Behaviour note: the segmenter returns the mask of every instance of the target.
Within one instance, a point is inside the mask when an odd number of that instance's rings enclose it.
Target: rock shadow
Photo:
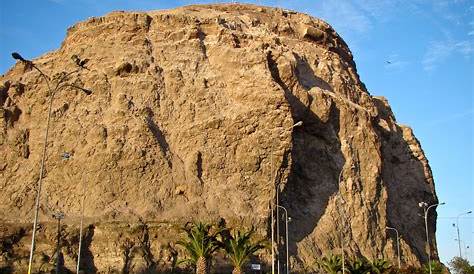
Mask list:
[[[419,228],[424,226],[424,219],[418,214],[423,214],[423,210],[417,205],[421,202],[425,202],[430,205],[438,203],[434,188],[434,183],[429,166],[420,159],[422,152],[415,151],[411,148],[418,146],[421,149],[419,142],[412,134],[410,129],[399,125],[392,119],[393,115],[388,103],[378,98],[374,98],[374,102],[380,115],[373,120],[373,126],[380,139],[384,140],[381,147],[383,164],[382,169],[382,178],[388,195],[387,204],[387,225],[397,229],[402,239],[411,247],[411,251],[424,263],[428,262],[424,230]],[[430,238],[430,246],[434,260],[437,258],[435,235],[436,229],[436,211],[430,210],[428,221]],[[382,126],[381,120],[388,121],[391,129]],[[396,242],[395,236],[388,231],[387,234],[387,239],[392,239]],[[411,144],[403,137],[405,134],[412,137]],[[393,247],[394,254],[396,254],[396,244]]]
[[[164,155],[167,155],[169,151],[169,145],[165,138],[163,133],[159,127],[153,120],[151,116],[147,116],[146,118],[146,122],[147,126],[152,133],[159,145]]]
[[[150,109],[147,109],[148,113],[145,118],[146,125],[153,135],[158,143],[159,146],[163,154],[163,156],[166,160],[169,167],[172,168],[172,162],[170,158],[171,153],[170,152],[169,145],[163,133],[160,128],[155,122],[153,119],[153,115]]]
[[[97,273],[98,270],[95,265],[94,261],[94,257],[92,253],[90,248],[91,246],[94,234],[95,226],[91,224],[87,228],[85,234],[83,238],[83,245],[81,253],[80,269],[84,271],[84,273]]]
[[[301,86],[308,90],[314,87],[318,87],[324,90],[333,92],[332,87],[325,81],[316,75],[311,67],[305,59],[298,55],[299,54],[293,53],[296,61],[296,65],[295,69],[297,79]]]
[[[281,79],[277,64],[270,52],[267,56],[268,67],[275,82],[283,89],[285,97],[290,105],[290,109],[294,122],[302,121],[304,126],[294,128],[292,132],[292,149],[285,154],[282,165],[279,170],[283,171],[288,167],[290,155],[291,157],[290,170],[286,184],[282,189],[278,187],[281,183],[282,176],[277,175],[275,184],[277,187],[276,191],[280,197],[280,204],[286,208],[292,219],[289,228],[289,256],[297,254],[297,248],[296,244],[313,232],[325,210],[330,199],[339,190],[338,175],[345,162],[338,135],[340,128],[339,120],[340,112],[333,104],[330,109],[330,115],[328,121],[322,121],[309,107],[312,97],[308,106],[304,104]],[[302,58],[295,55],[297,62],[296,71],[299,84],[306,89],[317,87],[327,90],[332,90],[328,83],[316,77],[308,63]],[[279,253],[281,258],[286,258],[286,253],[284,240],[285,234],[285,227],[284,216],[281,209],[278,225],[279,229]],[[280,259],[280,268],[285,269],[286,259]]]

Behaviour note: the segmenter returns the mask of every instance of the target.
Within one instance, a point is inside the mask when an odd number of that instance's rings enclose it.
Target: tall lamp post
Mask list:
[[[464,213],[459,214],[456,218],[456,224],[458,240],[459,253],[459,257],[462,258],[461,247],[461,242],[459,226],[459,217],[463,216],[464,215],[471,214],[472,212],[473,211],[469,211]]]
[[[288,224],[289,220],[288,213],[285,207],[281,206],[282,205],[278,205],[276,206],[284,210],[285,214],[286,236],[286,270],[286,274],[289,274],[289,257],[288,232]]]
[[[339,191],[338,200],[339,198],[340,204],[341,206],[336,206],[338,207],[339,213],[342,219],[343,218],[341,222],[343,225],[342,229],[340,229],[341,246],[342,264],[342,274],[346,273],[345,272],[345,255],[344,248],[345,250],[344,243],[344,234],[346,226],[345,225],[345,220],[347,220],[344,210],[342,207],[345,203],[345,201],[342,195],[342,191]],[[344,166],[343,166],[339,174],[338,179],[338,187],[340,187],[343,178]],[[351,166],[351,170],[355,169],[356,166],[352,162]],[[346,143],[346,140],[343,140],[344,143]],[[336,200],[336,205],[337,205],[337,201]]]
[[[58,228],[57,237],[57,243],[56,269],[56,274],[59,274],[60,272],[60,264],[59,260],[60,256],[60,252],[61,244],[60,246],[61,230],[61,220],[64,219],[65,216],[63,212],[58,212],[54,214],[53,213],[53,218],[57,219],[58,221],[58,225],[57,230]]]
[[[80,226],[79,244],[78,251],[77,264],[76,269],[76,273],[78,274],[80,270],[80,263],[82,246],[83,230],[83,225],[84,211],[85,193],[85,184],[83,180],[83,189],[81,205],[81,209]]]
[[[76,273],[79,273],[80,269],[81,253],[82,249],[83,233],[83,229],[84,211],[85,207],[86,191],[86,181],[88,180],[83,180],[83,189],[81,205],[80,227],[79,239],[78,248],[78,252],[76,269]],[[95,170],[96,176],[96,180],[100,173],[98,171],[102,167],[99,167],[99,169]]]
[[[397,251],[398,265],[399,270],[401,267],[400,253],[399,242],[399,235],[398,230],[392,227],[388,227],[387,225],[386,229],[389,230],[394,230],[396,232],[397,246]]]
[[[431,251],[429,237],[428,230],[428,226],[427,217],[430,209],[433,207],[440,205],[444,205],[446,203],[439,203],[428,206],[429,205],[425,202],[420,202],[419,205],[419,207],[423,208],[424,212],[424,216],[425,226],[426,236],[428,247],[428,256],[429,262],[428,260],[429,269],[429,273],[432,274],[431,259]]]
[[[46,155],[49,129],[52,111],[52,105],[55,93],[65,87],[71,87],[79,90],[83,92],[87,95],[90,95],[92,92],[86,89],[67,82],[70,76],[75,73],[79,71],[82,67],[71,72],[66,73],[64,72],[60,77],[52,90],[51,86],[51,82],[50,77],[41,71],[32,61],[25,59],[17,52],[13,52],[12,57],[17,60],[32,68],[36,69],[45,80],[48,88],[49,96],[49,102],[47,122],[43,146],[40,170],[40,173],[36,190],[37,190],[36,197],[34,218],[32,236],[32,240],[30,252],[28,270],[28,274],[31,274],[34,250],[35,246],[35,242],[39,211],[40,203],[40,197],[42,185],[42,181],[44,174],[44,170]]]
[[[274,214],[275,206],[276,208],[276,213],[277,235],[277,241],[279,241],[279,192],[277,187],[276,192],[276,201],[271,203],[271,234],[272,234],[271,238],[272,260],[272,274],[276,273],[275,272],[275,262],[274,231],[274,224],[275,226]],[[273,144],[272,142],[271,163],[271,180],[274,180],[273,167]],[[302,126],[303,125],[303,121],[298,121],[293,125],[289,128],[290,130],[296,127]],[[277,268],[277,272],[278,274],[280,270],[279,263],[279,254],[277,254],[278,260]],[[278,242],[277,244],[277,249],[278,247]]]
[[[345,262],[344,243],[344,231],[345,225],[344,225],[340,232],[341,236],[341,242],[342,268],[342,274],[346,273],[345,272]],[[342,168],[339,174],[338,180],[338,184],[339,186],[341,182],[344,169],[345,168]],[[344,200],[341,193],[339,193],[339,197],[341,205],[344,203]],[[343,211],[339,206],[340,216],[345,215]],[[344,221],[343,219],[341,223],[344,223],[345,219]]]

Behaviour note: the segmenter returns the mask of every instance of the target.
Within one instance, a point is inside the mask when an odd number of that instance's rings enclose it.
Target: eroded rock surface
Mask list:
[[[190,220],[216,221],[223,217],[229,225],[256,225],[261,235],[269,236],[270,206],[276,195],[291,217],[289,248],[293,270],[309,269],[321,254],[340,252],[342,231],[346,253],[374,258],[381,257],[396,260],[395,237],[384,228],[391,225],[400,231],[403,262],[416,265],[427,260],[423,221],[419,216],[418,202],[435,203],[436,198],[431,171],[420,145],[410,128],[398,124],[385,98],[371,96],[359,78],[351,52],[340,36],[326,23],[310,16],[285,10],[247,5],[227,4],[191,6],[170,10],[134,13],[116,12],[79,23],[70,28],[60,48],[35,59],[34,63],[57,83],[61,72],[74,71],[77,67],[70,56],[90,59],[85,68],[72,75],[67,82],[94,91],[90,96],[68,86],[56,93],[53,106],[41,203],[39,236],[34,269],[52,267],[56,232],[52,212],[62,210],[66,215],[63,228],[63,254],[66,269],[75,270],[81,200],[85,188],[85,239],[83,267],[90,272],[108,273],[116,271],[132,274],[145,269],[168,269],[176,258],[174,242],[179,236],[179,226]],[[27,265],[35,198],[48,106],[48,90],[45,80],[37,71],[22,63],[18,63],[0,78],[0,236],[1,243],[0,268],[22,272]],[[436,232],[434,214],[429,220],[431,240]],[[433,239],[430,245],[436,257],[436,244]],[[303,126],[293,127],[297,121],[303,121]],[[268,252],[260,258],[269,261]]]

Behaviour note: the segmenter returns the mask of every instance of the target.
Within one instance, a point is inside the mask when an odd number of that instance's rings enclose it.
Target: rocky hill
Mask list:
[[[341,233],[347,254],[396,260],[395,236],[384,228],[396,227],[401,235],[402,262],[417,265],[427,261],[424,221],[420,216],[419,201],[437,202],[431,170],[420,145],[410,128],[397,123],[386,99],[371,95],[359,78],[351,52],[340,36],[326,22],[293,11],[249,5],[225,4],[192,6],[175,9],[145,12],[115,12],[79,23],[70,28],[60,48],[32,61],[50,77],[53,87],[65,73],[78,68],[71,56],[87,59],[86,68],[68,76],[64,82],[93,91],[89,97],[76,88],[65,86],[54,97],[41,200],[39,236],[35,256],[34,270],[51,268],[55,246],[56,224],[50,214],[60,210],[66,215],[62,229],[64,261],[68,269],[75,270],[81,201],[85,194],[85,240],[83,266],[87,271],[136,273],[143,270],[169,268],[176,256],[174,242],[179,236],[178,226],[193,220],[216,222],[222,218],[231,226],[256,226],[261,236],[270,236],[270,207],[276,197],[292,219],[289,225],[289,249],[292,270],[308,269],[321,254],[341,252]],[[24,62],[18,62],[0,80],[0,268],[15,272],[23,271],[28,264],[35,200],[48,107],[48,89],[44,76]],[[434,213],[429,219],[432,253],[436,256]],[[267,251],[259,258],[267,263],[270,258]]]

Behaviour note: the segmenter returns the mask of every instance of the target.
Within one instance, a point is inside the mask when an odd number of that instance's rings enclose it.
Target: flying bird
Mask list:
[[[388,64],[392,64],[392,62],[387,60],[386,63]]]

